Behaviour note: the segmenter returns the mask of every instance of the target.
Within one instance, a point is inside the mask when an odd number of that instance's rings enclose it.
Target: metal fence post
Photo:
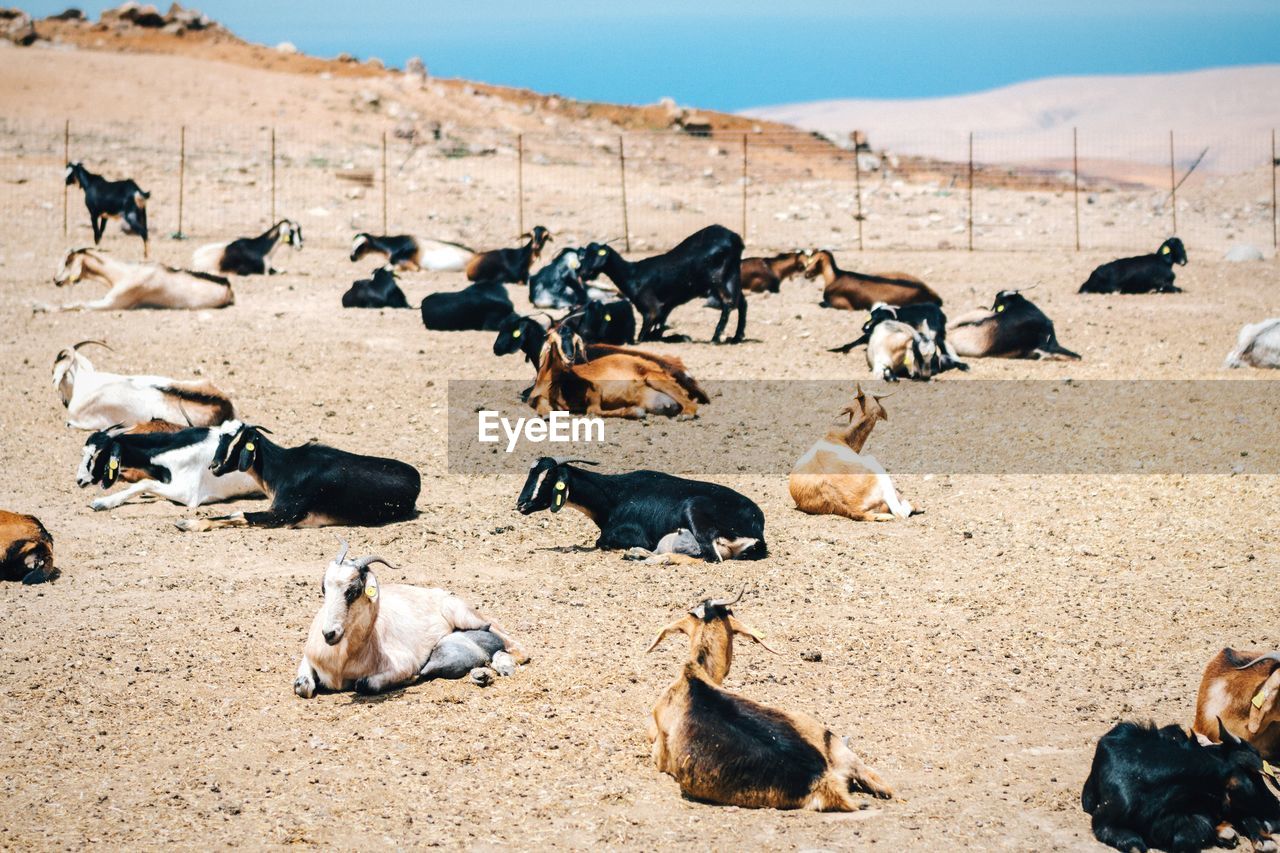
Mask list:
[[[1277,185],[1276,168],[1280,163],[1277,158],[1276,139],[1276,132],[1274,128],[1271,133],[1271,170],[1272,221],[1273,231],[1273,247],[1280,247],[1280,232],[1278,232],[1278,223],[1280,219],[1277,209]]]
[[[525,232],[523,224],[524,219],[523,200],[523,133],[517,135],[517,168],[516,172],[517,182],[517,206],[518,234],[522,236]]]
[[[974,166],[973,155],[974,135],[972,131],[969,134],[968,155],[968,249],[971,253],[974,248],[974,204],[973,200],[974,182]]]
[[[1171,129],[1169,132],[1169,153],[1171,200],[1172,222],[1172,235],[1176,236],[1178,232],[1177,220],[1176,181],[1174,154],[1174,134]]]
[[[68,232],[68,195],[69,191],[68,186],[64,179],[63,186],[62,221],[64,238]],[[64,126],[64,163],[70,163],[69,148],[69,130],[70,122],[66,118]]]
[[[619,159],[622,215],[626,252],[631,251],[626,189],[626,176],[624,142],[622,135],[618,136],[619,147]]]
[[[748,193],[747,189],[748,175],[748,134],[742,133],[742,165],[741,188],[741,235],[745,244],[747,238],[747,225]]]
[[[183,231],[184,217],[185,191],[185,125],[181,125],[180,130],[180,150],[178,200],[178,208],[177,229],[174,235],[175,239],[183,239],[185,236]]]
[[[382,180],[382,233],[387,235],[388,231],[387,204],[388,191],[387,174],[387,137],[384,129],[381,140],[382,146],[381,176]]]
[[[271,129],[270,146],[270,220],[273,225],[276,221],[276,199],[277,191],[276,168],[276,130],[273,125]]]
[[[1078,162],[1078,128],[1073,128],[1073,184],[1075,231],[1075,249],[1078,253],[1081,249],[1080,234],[1079,169]]]
[[[856,216],[858,239],[858,248],[860,252],[864,249],[863,236],[863,223],[864,219],[861,186],[861,174],[859,153],[855,142],[854,158],[855,172]]]

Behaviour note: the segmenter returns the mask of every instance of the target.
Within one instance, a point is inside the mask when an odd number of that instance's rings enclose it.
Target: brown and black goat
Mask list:
[[[741,283],[743,292],[766,292],[775,293],[779,292],[781,283],[793,275],[801,272],[805,269],[806,254],[798,250],[765,257],[743,258],[741,264]]]
[[[681,632],[690,638],[690,654],[678,677],[654,706],[648,730],[655,767],[676,779],[684,795],[697,800],[749,808],[808,809],[823,811],[853,811],[863,807],[851,794],[861,791],[883,799],[893,796],[891,788],[848,747],[847,743],[809,715],[769,708],[720,687],[731,666],[734,635],[744,636],[772,652],[758,633],[740,621],[729,608],[742,597],[741,593],[732,601],[706,600],[662,630],[647,651],[652,651],[667,637]]]
[[[1251,744],[1268,760],[1280,760],[1280,715],[1276,706],[1280,693],[1280,652],[1256,650],[1240,651],[1225,647],[1207,663],[1198,692],[1196,712],[1193,729],[1198,736],[1215,742],[1219,740],[1219,719],[1227,731]]]
[[[838,267],[831,252],[826,250],[819,250],[811,254],[804,271],[804,277],[811,279],[822,276],[825,283],[822,306],[845,310],[868,310],[878,303],[900,306],[922,303],[942,304],[942,299],[920,279],[904,273],[863,274],[843,270]]]
[[[53,539],[38,519],[33,516],[0,510],[0,580],[20,580],[25,584],[37,584],[57,578],[58,572],[54,566],[52,549]]]
[[[523,246],[476,253],[467,263],[465,273],[469,281],[476,281],[527,284],[533,263],[537,260],[546,243],[554,239],[551,233],[544,226],[536,226],[518,239],[527,240]]]

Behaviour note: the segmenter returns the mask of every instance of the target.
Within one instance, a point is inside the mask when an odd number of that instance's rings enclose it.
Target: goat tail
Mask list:
[[[857,347],[868,343],[870,334],[863,334],[862,336],[842,346],[830,349],[827,352],[847,354],[853,349]]]

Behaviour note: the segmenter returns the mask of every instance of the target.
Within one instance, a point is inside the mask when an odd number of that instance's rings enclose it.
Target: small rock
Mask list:
[[[1245,244],[1238,244],[1229,249],[1224,256],[1224,260],[1237,263],[1241,262],[1260,261],[1264,259],[1262,251],[1253,245]]]
[[[299,49],[292,42],[286,41],[282,41],[276,45],[274,49],[278,52],[289,55],[295,55],[299,53]]]
[[[800,656],[803,661],[808,662],[820,662],[822,659],[822,652],[815,650],[803,651]]]

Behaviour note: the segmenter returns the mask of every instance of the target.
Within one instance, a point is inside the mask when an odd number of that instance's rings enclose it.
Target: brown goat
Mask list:
[[[551,233],[542,226],[534,226],[531,231],[521,235],[519,239],[528,241],[521,247],[492,250],[474,254],[467,263],[465,270],[466,277],[471,281],[496,281],[506,283],[527,283],[533,263],[537,260],[546,243],[554,239]]]
[[[648,727],[655,767],[675,778],[685,796],[704,801],[750,808],[809,809],[821,811],[853,811],[864,807],[850,795],[859,790],[884,799],[892,796],[892,789],[854,754],[845,742],[808,715],[769,708],[720,688],[732,662],[734,635],[744,636],[772,652],[757,632],[742,623],[729,609],[742,595],[730,601],[706,600],[662,630],[647,651],[655,649],[667,636],[683,632],[690,640],[689,658],[676,679],[655,705]]]
[[[802,272],[805,266],[805,255],[799,251],[776,254],[770,257],[754,257],[741,259],[741,277],[743,292],[779,292],[781,283],[794,274]]]
[[[0,580],[20,580],[25,584],[35,584],[53,580],[59,573],[53,562],[52,537],[37,518],[33,516],[0,510]]]
[[[1196,712],[1193,729],[1196,734],[1214,742],[1219,740],[1219,719],[1227,731],[1251,744],[1268,760],[1280,760],[1280,717],[1277,713],[1276,701],[1280,693],[1280,653],[1257,650],[1239,651],[1225,647],[1207,663],[1198,692]]]
[[[880,397],[868,397],[858,385],[855,405],[846,408],[840,413],[849,417],[848,427],[830,430],[825,438],[816,443],[797,461],[789,478],[789,491],[799,510],[810,514],[843,516],[856,521],[890,521],[907,518],[916,510],[898,494],[891,479],[875,457],[860,453],[877,421],[887,420],[887,414],[880,403]]]
[[[867,310],[877,303],[899,306],[921,303],[942,304],[942,299],[919,278],[901,273],[891,273],[868,275],[838,269],[831,251],[820,250],[812,253],[803,274],[810,280],[822,274],[825,282],[822,305],[843,310]]]
[[[698,402],[708,402],[706,394],[687,372],[681,360],[618,347],[609,347],[609,353],[594,356],[589,362],[579,360],[585,349],[581,338],[567,330],[557,330],[548,335],[535,383],[527,401],[542,416],[557,411],[600,416],[642,418],[650,414],[696,416]]]

